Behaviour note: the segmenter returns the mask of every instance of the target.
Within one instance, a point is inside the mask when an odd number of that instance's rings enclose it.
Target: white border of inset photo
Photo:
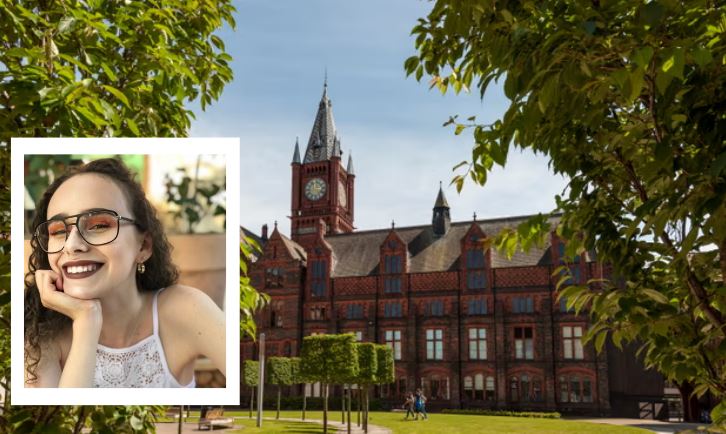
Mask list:
[[[240,397],[239,312],[239,289],[240,221],[240,138],[12,138],[11,175],[11,240],[13,254],[11,258],[11,364],[11,405],[238,405]],[[48,155],[91,154],[126,155],[130,154],[153,155],[181,155],[224,154],[226,162],[226,273],[225,278],[226,364],[226,388],[147,388],[142,390],[127,388],[24,388],[24,254],[24,161],[25,155]]]

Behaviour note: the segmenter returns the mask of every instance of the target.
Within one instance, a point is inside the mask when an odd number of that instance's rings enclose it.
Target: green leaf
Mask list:
[[[646,69],[649,65],[649,64],[654,52],[653,47],[647,46],[636,51],[632,57],[635,64],[641,68]]]
[[[661,67],[661,71],[672,77],[676,77],[682,80],[683,78],[683,71],[685,63],[684,49],[680,48],[674,48],[670,50],[670,55],[666,57]]]
[[[718,176],[723,173],[726,166],[726,152],[722,152],[713,162],[710,167],[709,173],[714,176]]]
[[[659,303],[666,304],[668,304],[669,301],[667,297],[660,292],[656,290],[648,288],[643,288],[639,290],[646,295],[649,298]]]
[[[710,50],[706,48],[700,47],[696,47],[691,53],[695,61],[699,67],[703,68],[709,64],[713,61],[713,57]]]
[[[131,108],[128,98],[120,91],[117,89],[111,86],[107,85],[103,85],[103,88],[113,95],[120,101],[128,108]]]

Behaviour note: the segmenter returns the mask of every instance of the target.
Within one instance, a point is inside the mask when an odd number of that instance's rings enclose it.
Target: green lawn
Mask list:
[[[553,434],[559,433],[632,434],[650,433],[650,431],[637,428],[562,420],[490,416],[439,414],[431,414],[429,420],[405,421],[402,413],[380,412],[372,412],[370,423],[390,428],[394,434],[444,434],[502,433]],[[262,431],[255,428],[255,419],[246,419],[248,412],[225,412],[225,415],[245,417],[241,421],[246,427],[239,432],[250,433],[278,433],[286,432],[309,433],[322,433],[322,426],[287,422],[264,421]],[[298,411],[282,411],[280,417],[300,418],[302,413]],[[322,420],[322,411],[307,412],[306,418]],[[333,411],[328,413],[331,421],[341,421],[341,412]],[[275,416],[275,412],[269,410],[264,413],[266,418]],[[352,418],[354,425],[357,417],[352,413]]]

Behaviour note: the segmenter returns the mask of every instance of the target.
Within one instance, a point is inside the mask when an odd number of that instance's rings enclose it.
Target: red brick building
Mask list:
[[[508,259],[494,249],[482,250],[482,241],[507,227],[514,227],[527,217],[451,222],[449,206],[441,187],[435,199],[430,223],[412,227],[394,227],[364,231],[354,231],[355,173],[350,155],[345,168],[326,85],[304,155],[296,142],[292,164],[291,236],[280,233],[276,225],[270,235],[264,226],[261,238],[264,250],[249,272],[254,286],[272,297],[270,305],[258,316],[258,327],[266,333],[267,355],[298,356],[303,337],[316,333],[354,332],[360,340],[390,344],[396,358],[396,383],[378,390],[379,397],[398,403],[404,392],[422,387],[430,400],[429,407],[477,407],[607,414],[611,411],[610,376],[607,351],[598,355],[591,346],[582,346],[579,338],[588,327],[588,317],[568,312],[564,303],[557,303],[553,270],[562,263],[563,242],[553,235],[546,245]],[[582,281],[603,276],[603,268],[586,256],[570,266],[574,279]],[[242,359],[256,357],[254,343],[242,343]],[[650,390],[662,389],[662,379],[650,376]],[[620,398],[628,400],[628,390]]]

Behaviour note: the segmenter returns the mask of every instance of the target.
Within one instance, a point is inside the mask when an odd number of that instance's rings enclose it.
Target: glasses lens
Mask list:
[[[62,250],[64,244],[66,239],[66,226],[64,222],[59,220],[54,220],[45,222],[38,226],[37,234],[37,238],[41,248],[47,252],[53,253]]]
[[[79,216],[78,227],[83,237],[89,244],[98,245],[109,243],[115,239],[118,233],[118,219],[116,215],[104,212],[93,212],[95,213],[86,214],[80,217]]]

